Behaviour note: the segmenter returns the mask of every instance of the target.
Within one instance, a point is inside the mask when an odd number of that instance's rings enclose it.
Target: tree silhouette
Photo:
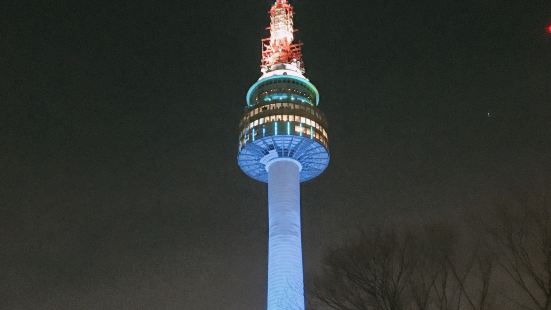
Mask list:
[[[347,241],[342,245],[328,251],[323,259],[321,271],[314,280],[310,294],[311,300],[322,309],[347,310],[492,310],[496,309],[551,310],[551,206],[544,200],[527,200],[498,206],[493,214],[483,214],[481,210],[474,216],[457,220],[471,225],[458,230],[448,223],[432,223],[421,227],[412,225],[408,227],[387,225],[383,228],[359,231],[358,237]]]
[[[462,246],[463,251],[457,252],[457,234],[447,226],[434,224],[425,226],[420,229],[407,231],[390,228],[370,232],[362,231],[356,239],[328,252],[323,261],[322,273],[315,279],[312,293],[313,299],[324,305],[336,310],[456,310],[460,309],[487,310],[491,309],[490,290],[491,277],[494,264],[493,256],[483,256],[479,247],[474,247],[468,251]]]
[[[544,310],[551,310],[551,215],[548,203],[544,200],[535,202],[521,201],[519,206],[503,205],[496,211],[496,223],[490,226],[488,233],[488,244],[495,250],[495,255],[499,257],[498,263],[500,268],[516,286],[526,296],[526,300],[511,299],[505,291],[503,295],[523,309]]]

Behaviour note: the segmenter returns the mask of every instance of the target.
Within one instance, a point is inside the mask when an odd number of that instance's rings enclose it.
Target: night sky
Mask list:
[[[0,31],[0,309],[125,309],[255,310],[264,308],[267,259],[267,187],[246,177],[236,165],[238,125],[248,87],[259,77],[260,41],[268,24],[267,11],[273,1],[59,1],[9,1],[3,5]],[[325,248],[347,237],[354,226],[367,226],[391,219],[423,220],[451,218],[474,209],[493,208],[496,203],[520,195],[548,192],[551,179],[551,35],[545,31],[551,20],[551,1],[543,0],[393,0],[347,1],[295,0],[296,24],[303,49],[307,75],[321,93],[320,107],[328,117],[332,163],[324,174],[302,186],[304,260],[307,278],[316,270]]]

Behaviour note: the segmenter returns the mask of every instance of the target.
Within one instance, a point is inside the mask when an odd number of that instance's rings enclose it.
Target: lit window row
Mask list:
[[[253,117],[259,113],[270,110],[285,108],[300,110],[303,110],[308,112],[313,115],[317,118],[319,119],[323,119],[324,117],[315,110],[314,109],[307,106],[301,104],[287,103],[274,103],[272,104],[264,105],[260,107],[251,110],[245,118],[246,119]]]
[[[239,143],[240,150],[244,145],[250,141],[255,141],[259,137],[283,135],[291,135],[291,122],[282,123],[284,122],[275,122],[267,126],[254,127],[249,130],[247,129],[242,132]],[[294,134],[297,135],[311,138],[316,140],[320,142],[326,147],[328,146],[328,141],[327,137],[313,127],[302,126],[303,124],[298,125],[294,124]]]
[[[298,95],[290,95],[286,93],[276,93],[263,97],[264,102],[270,102],[273,100],[290,100],[294,102],[298,102],[307,103],[311,105],[313,105],[310,100],[311,99]]]
[[[326,138],[312,127],[295,126],[295,132],[302,136],[302,135],[309,136],[312,138],[316,138],[316,139],[321,141],[326,147],[327,143],[327,142]]]
[[[263,92],[258,95],[255,100],[258,104],[261,97],[264,101],[277,100],[277,99],[282,100],[287,99],[290,95],[292,99],[295,95],[299,101],[300,99],[302,102],[306,102],[311,105],[313,105],[312,100],[313,100],[311,95],[307,93],[294,89],[289,88],[287,89],[272,89]]]
[[[304,136],[319,140],[323,145],[327,146],[328,139],[326,135],[317,130],[313,127],[308,127],[303,124],[298,125],[294,125],[294,134],[291,130],[291,122],[274,122],[269,125],[261,125],[258,127],[254,127],[250,129],[246,128],[240,135],[240,147],[246,143],[250,140],[254,141],[258,136],[262,137],[266,136],[277,135],[288,135],[295,134],[300,136]]]
[[[270,126],[253,127],[251,130],[245,130],[241,135],[239,141],[239,150],[246,144],[250,141],[254,141],[260,137],[270,136],[287,135],[291,135],[291,123],[289,122],[285,123],[281,122],[275,122],[270,124]],[[306,137],[317,140],[326,147],[328,146],[328,141],[327,137],[324,137],[323,134],[318,131],[313,127],[306,127],[302,124],[298,125],[294,125],[294,134],[299,136]]]
[[[312,127],[322,132],[323,136],[327,138],[327,134],[325,130],[321,125],[314,121],[302,116],[292,115],[273,115],[271,116],[264,117],[249,123],[248,129],[262,125],[268,123],[280,121],[289,122],[295,122],[303,124],[309,127]],[[244,132],[247,130],[245,127]]]

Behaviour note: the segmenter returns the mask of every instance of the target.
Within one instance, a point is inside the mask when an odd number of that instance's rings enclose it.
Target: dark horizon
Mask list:
[[[2,120],[0,130],[2,175],[0,188],[0,308],[18,309],[260,309],[265,306],[267,241],[267,187],[246,177],[236,165],[237,129],[248,87],[259,77],[260,43],[268,23],[267,11],[272,1],[158,2],[137,0],[130,2],[14,2],[6,5],[2,24],[1,83]],[[545,30],[551,22],[551,2],[547,1],[416,1],[329,2],[291,0],[296,12],[295,25],[302,43],[307,76],[321,93],[320,107],[328,117],[331,160],[329,168],[318,178],[301,186],[305,277],[315,273],[325,249],[348,238],[356,226],[370,226],[390,219],[417,222],[458,218],[474,210],[490,210],[501,202],[550,193],[551,167],[551,35]]]

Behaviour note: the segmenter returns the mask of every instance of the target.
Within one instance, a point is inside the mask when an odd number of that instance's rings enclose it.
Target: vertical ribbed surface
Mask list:
[[[269,246],[268,269],[268,310],[304,310],[303,276],[300,219],[300,196],[299,167],[296,162],[289,160],[282,160],[273,163],[269,166],[268,177],[269,223]]]

